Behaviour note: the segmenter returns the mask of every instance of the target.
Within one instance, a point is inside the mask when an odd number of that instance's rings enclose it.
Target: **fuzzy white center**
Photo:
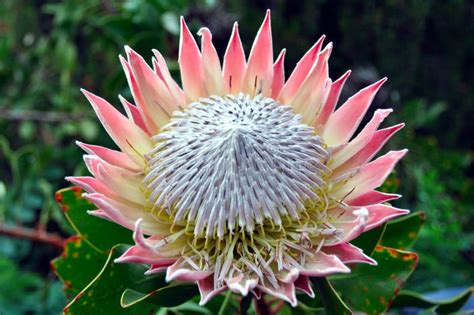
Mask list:
[[[232,231],[241,226],[251,233],[257,224],[262,224],[265,219],[271,219],[274,225],[281,225],[283,215],[297,220],[307,201],[318,200],[317,189],[324,185],[323,174],[329,169],[325,166],[329,155],[320,137],[315,134],[313,128],[301,123],[301,116],[293,114],[292,107],[281,105],[272,99],[259,95],[255,97],[243,94],[220,97],[214,96],[191,104],[185,111],[175,112],[170,123],[163,128],[161,133],[153,137],[156,145],[149,155],[147,175],[145,181],[151,205],[164,210],[175,217],[175,222],[186,221],[194,226],[195,235],[216,235],[221,239],[228,230]]]

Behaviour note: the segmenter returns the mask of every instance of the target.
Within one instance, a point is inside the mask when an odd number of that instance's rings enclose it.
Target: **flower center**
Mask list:
[[[153,137],[156,146],[148,155],[148,167],[145,181],[149,202],[153,208],[163,209],[174,218],[175,223],[185,222],[194,226],[195,235],[217,236],[222,239],[228,230],[233,231],[239,227],[251,232],[268,218],[275,226],[282,226],[282,218],[288,216],[296,220],[309,203],[321,201],[317,191],[325,186],[324,175],[329,171],[325,164],[329,158],[329,153],[320,137],[315,134],[313,128],[301,123],[301,116],[294,114],[291,107],[282,105],[270,98],[240,94],[221,97],[213,96],[191,104],[186,110],[174,113],[170,123],[162,128],[162,132]]]

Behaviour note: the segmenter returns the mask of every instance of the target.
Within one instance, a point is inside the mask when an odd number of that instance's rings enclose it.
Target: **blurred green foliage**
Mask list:
[[[184,15],[194,32],[203,24],[211,29],[218,52],[223,54],[233,21],[238,19],[244,45],[247,52],[267,6],[272,9],[275,55],[282,48],[288,48],[286,66],[288,74],[300,57],[322,33],[336,45],[331,60],[331,77],[336,78],[347,68],[354,67],[342,99],[385,74],[391,78],[376,99],[372,110],[381,107],[395,107],[390,123],[406,122],[406,126],[392,141],[389,148],[409,148],[410,152],[396,171],[401,184],[398,191],[405,196],[396,205],[426,212],[427,221],[415,248],[420,255],[420,264],[407,285],[417,291],[472,284],[474,253],[473,213],[474,195],[473,138],[469,118],[474,115],[474,37],[466,35],[474,33],[474,4],[470,1],[404,1],[390,0],[377,2],[317,0],[313,1],[264,1],[118,0],[50,1],[2,0],[0,7],[0,223],[9,226],[37,227],[66,236],[71,232],[53,198],[53,191],[68,185],[63,179],[65,175],[85,173],[80,150],[73,144],[76,138],[92,143],[111,145],[78,89],[84,87],[112,101],[117,100],[116,95],[130,96],[117,56],[123,53],[123,45],[128,44],[149,59],[152,48],[158,48],[167,58],[173,74],[179,81],[177,67],[179,16]],[[58,250],[48,245],[0,237],[0,283],[12,283],[0,291],[0,311],[9,314],[56,314],[65,301],[49,269],[49,260],[58,254]]]

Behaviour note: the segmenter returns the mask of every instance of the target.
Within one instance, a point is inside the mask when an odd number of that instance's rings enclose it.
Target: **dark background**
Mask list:
[[[329,1],[232,1],[142,0],[116,1],[112,0],[54,1],[2,0],[0,8],[0,230],[21,228],[30,231],[45,231],[65,237],[71,232],[53,198],[55,190],[69,185],[62,179],[67,175],[87,173],[81,159],[82,151],[74,145],[75,138],[91,143],[112,145],[78,88],[84,87],[118,104],[116,94],[128,96],[129,92],[117,56],[124,53],[123,45],[128,44],[147,58],[151,57],[151,48],[157,48],[168,58],[173,74],[179,79],[177,67],[179,16],[184,14],[194,34],[204,24],[211,29],[218,52],[222,57],[234,21],[239,20],[240,32],[247,53],[267,8],[271,8],[275,56],[283,48],[287,48],[286,68],[288,74],[304,52],[323,34],[335,44],[330,63],[331,78],[335,79],[350,68],[353,72],[342,95],[343,100],[362,87],[384,76],[390,77],[370,109],[393,107],[395,111],[387,125],[404,121],[406,126],[385,149],[410,148],[410,153],[400,164],[392,180],[392,189],[399,182],[398,192],[405,196],[395,205],[427,212],[427,222],[415,247],[420,256],[420,265],[406,286],[421,292],[451,287],[464,287],[473,284],[474,234],[472,227],[474,219],[473,139],[474,95],[474,5],[472,1]],[[61,285],[49,269],[49,261],[61,251],[50,244],[0,236],[0,312],[7,314],[50,314],[59,312],[64,303]]]

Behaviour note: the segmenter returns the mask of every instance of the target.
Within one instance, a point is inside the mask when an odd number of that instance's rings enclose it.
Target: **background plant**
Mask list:
[[[421,291],[472,284],[472,270],[474,233],[469,227],[473,224],[473,138],[469,119],[474,113],[473,68],[474,38],[464,35],[474,33],[474,5],[468,1],[390,1],[366,3],[350,1],[254,1],[124,0],[48,1],[5,0],[0,3],[0,221],[3,232],[20,227],[36,233],[43,231],[64,237],[73,233],[53,199],[54,191],[67,185],[63,179],[66,174],[86,174],[80,161],[81,151],[72,143],[79,138],[89,142],[106,144],[110,142],[101,131],[89,106],[79,93],[79,87],[84,87],[112,100],[118,93],[127,96],[125,79],[116,56],[123,51],[123,45],[128,44],[147,58],[154,47],[176,60],[179,15],[185,15],[195,32],[201,24],[212,28],[218,51],[223,53],[233,20],[239,19],[243,42],[248,50],[264,9],[271,7],[274,21],[273,32],[279,36],[275,50],[288,47],[286,66],[291,69],[307,47],[323,33],[340,48],[332,55],[331,72],[335,78],[348,66],[356,66],[343,97],[386,74],[390,80],[379,95],[373,108],[394,106],[397,114],[392,117],[396,122],[405,121],[407,126],[390,143],[393,148],[409,147],[410,152],[396,172],[404,197],[395,205],[427,212],[426,224],[414,248],[420,255],[420,265],[406,286]],[[0,311],[10,314],[56,314],[66,302],[59,283],[50,271],[49,260],[61,252],[56,246],[7,237],[0,237],[0,278],[13,284],[0,290]]]

